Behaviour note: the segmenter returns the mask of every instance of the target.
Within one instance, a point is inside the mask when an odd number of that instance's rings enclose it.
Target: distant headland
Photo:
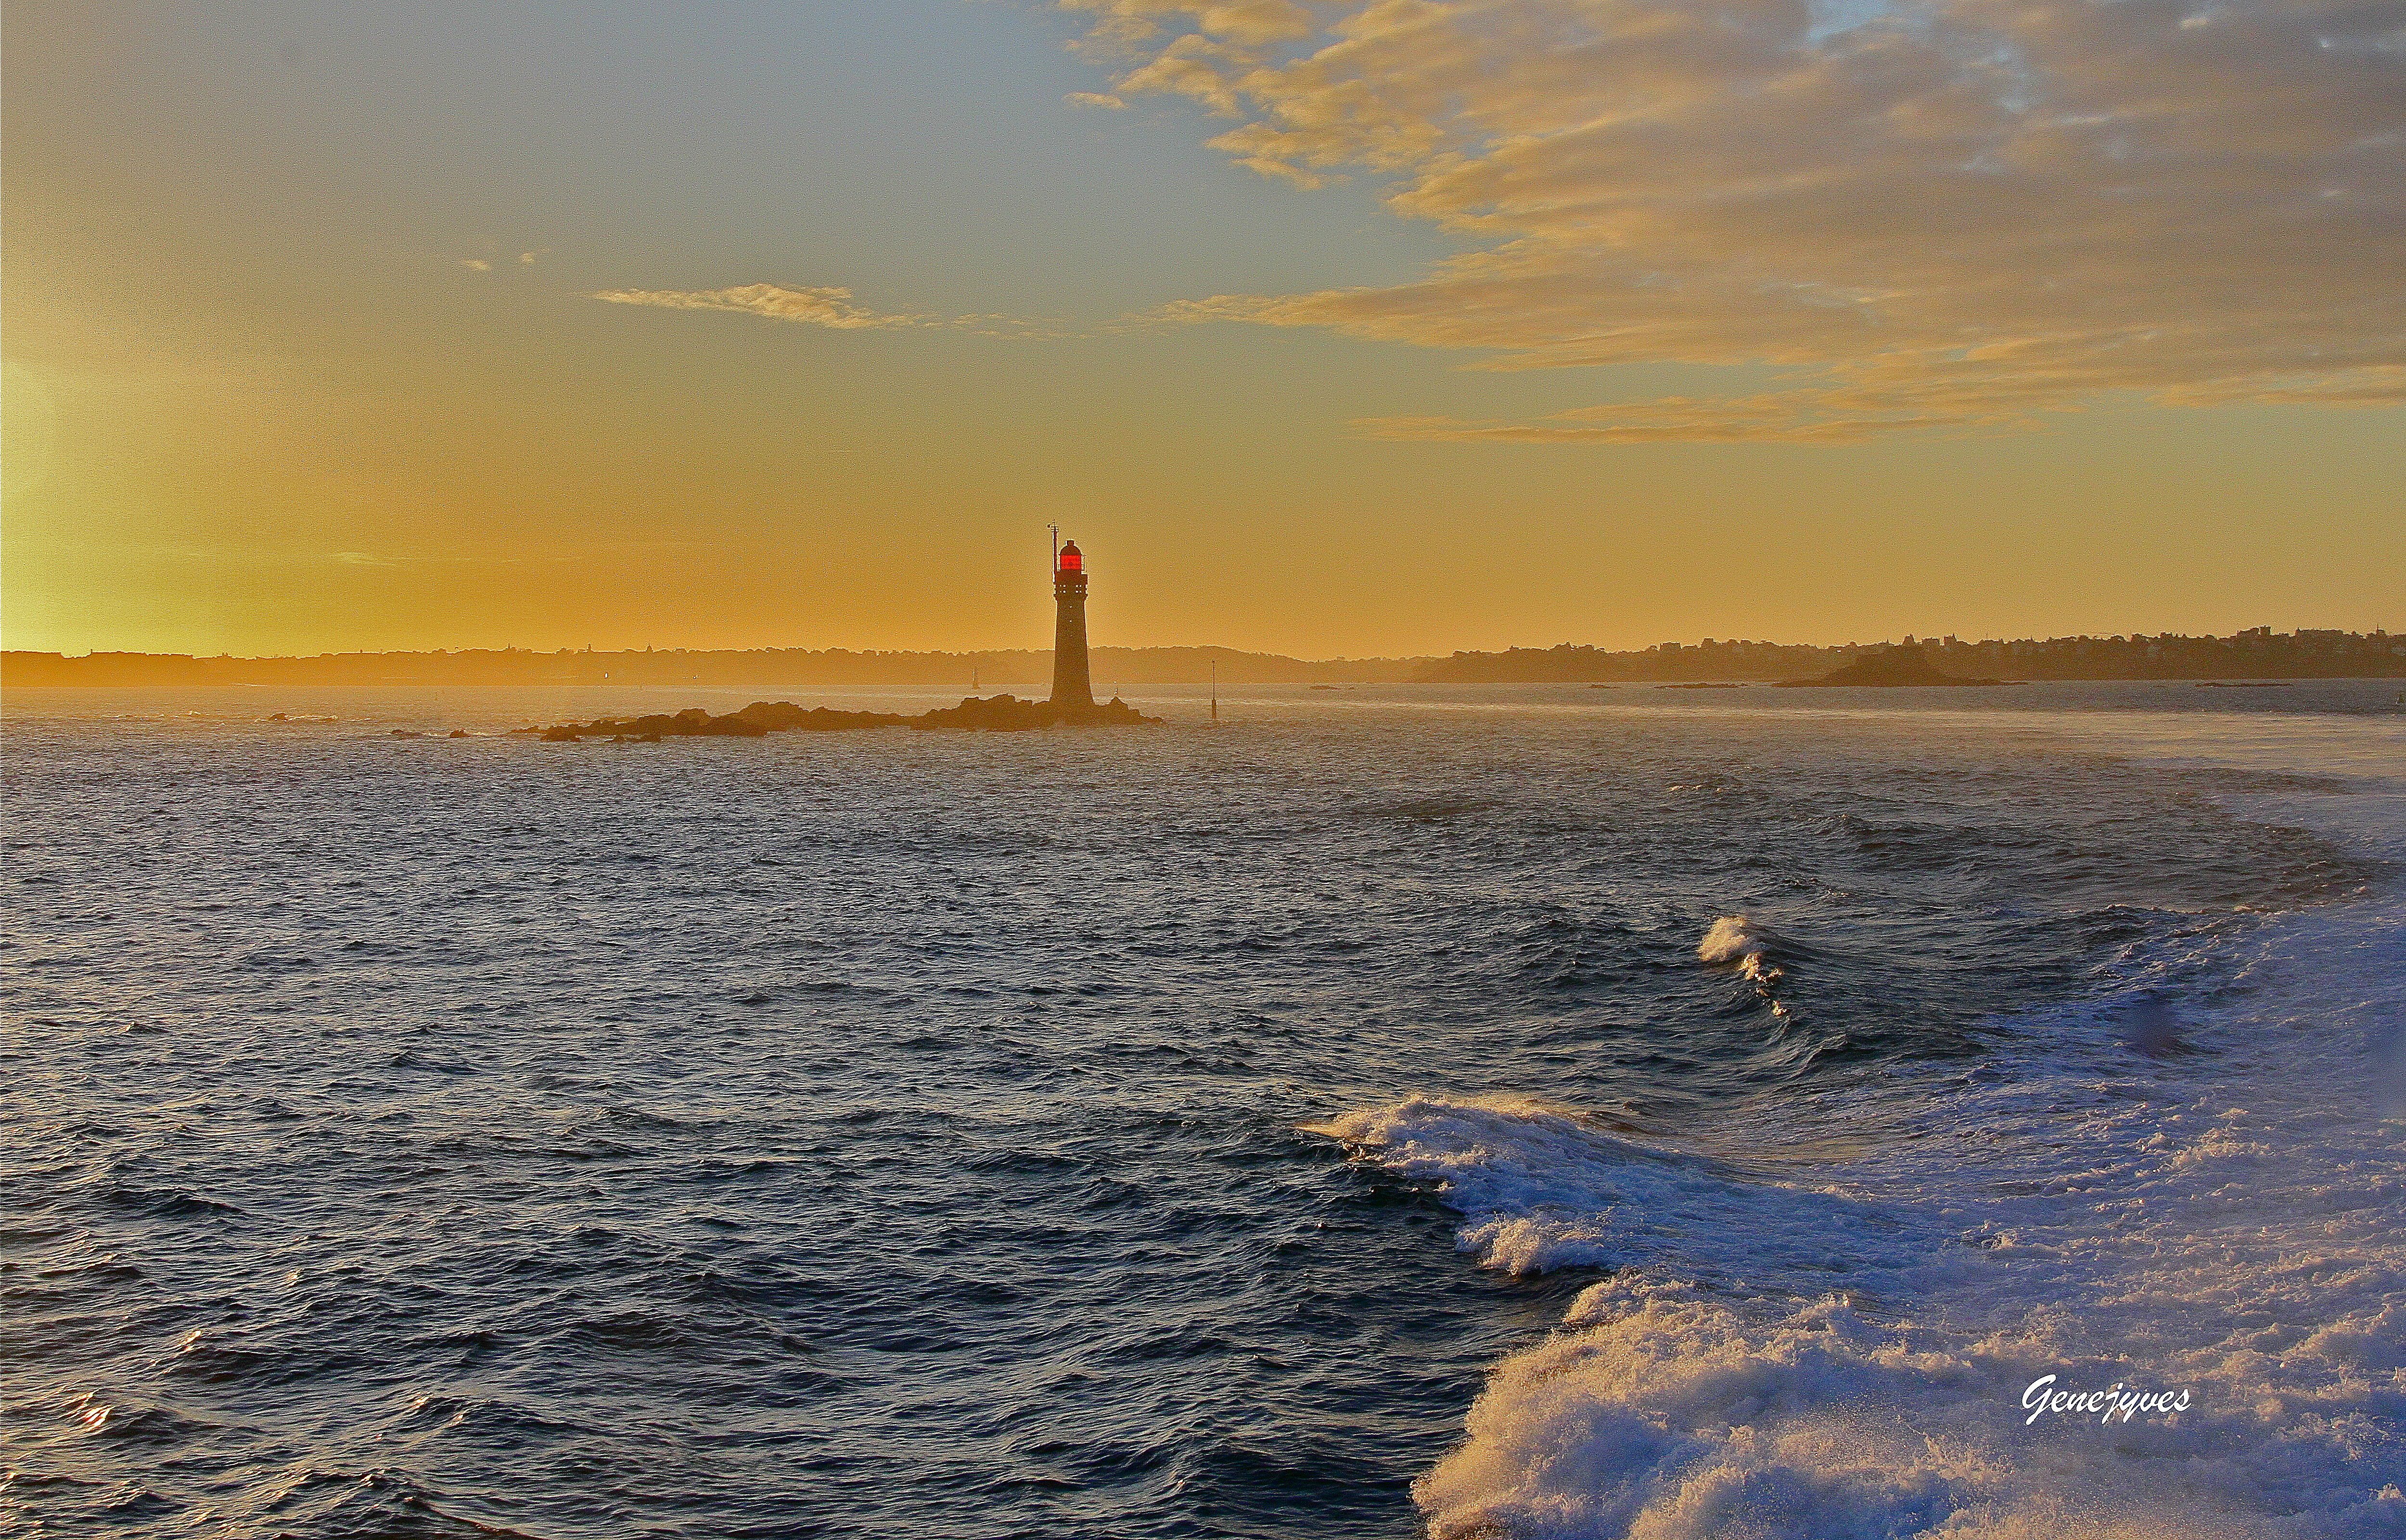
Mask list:
[[[1972,641],[1949,637],[1820,646],[1708,639],[1619,652],[1575,644],[1429,657],[1313,660],[1219,647],[1093,648],[1091,676],[1114,689],[1166,684],[1265,684],[1775,682],[1816,677],[1898,645],[1918,649],[1932,670],[1960,676],[2024,680],[2211,680],[2406,677],[2406,634],[2258,629],[2228,636],[2119,635]],[[1038,648],[969,653],[782,649],[590,651],[503,649],[250,657],[105,652],[76,656],[18,650],[0,655],[0,682],[9,687],[247,685],[709,685],[857,693],[927,690],[1041,693],[1053,671],[1053,654]]]

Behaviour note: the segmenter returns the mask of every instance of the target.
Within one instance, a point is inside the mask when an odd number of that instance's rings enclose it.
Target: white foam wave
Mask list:
[[[1577,1264],[1623,1269],[1583,1293],[1553,1338],[1501,1363],[1469,1418],[1466,1441],[1416,1486],[1437,1540],[1748,1540],[1939,1536],[1951,1540],[2187,1535],[2388,1540],[2406,1533],[2406,1129],[2396,1116],[2399,963],[2406,960],[2406,901],[2396,897],[2266,921],[2222,964],[2234,987],[2176,1000],[2183,1053],[2150,1059],[2112,1029],[2109,1001],[2085,1031],[2035,1034],[2024,1058],[1921,1091],[1906,1133],[1803,1178],[1664,1151],[1559,1107],[1506,1098],[1408,1100],[1323,1124],[1365,1160],[1430,1181],[1464,1214],[1458,1239],[1485,1264],[1519,1273]],[[2064,1416],[2025,1425],[2024,1389],[2048,1373],[2068,1389],[2189,1390],[2191,1409],[2102,1426]]]
[[[1830,1246],[1819,1227],[1831,1222],[1820,1200],[1747,1183],[1707,1158],[1622,1137],[1566,1111],[1522,1098],[1412,1098],[1389,1107],[1355,1111],[1312,1127],[1397,1175],[1432,1182],[1446,1201],[1467,1216],[1457,1231],[1457,1246],[1489,1266],[1521,1275],[1574,1265],[1625,1265],[1668,1256],[1690,1256],[1694,1236],[1747,1234],[1755,1237],[1748,1268],[1852,1271],[1861,1255]]]
[[[2161,1536],[2393,1536],[2406,1521],[2406,1496],[2349,1459],[2380,1436],[2366,1420],[2337,1435],[2300,1416],[2286,1429],[2243,1400],[2172,1419],[2059,1420],[2041,1429],[2022,1425],[2029,1363],[2059,1352],[2045,1325],[1971,1334],[1869,1320],[1835,1295],[1772,1311],[1713,1296],[1690,1285],[1633,1273],[1590,1288],[1571,1309],[1567,1332],[1503,1363],[1469,1417],[1468,1441],[1415,1485],[1436,1540],[1522,1535],[1530,1540],[1748,1540],[1943,1536],[1947,1540],[2161,1540]],[[2065,1378],[2099,1391],[2124,1376],[2105,1362],[2057,1360]]]
[[[2365,1122],[2336,1109],[2318,1119],[2291,1105],[2239,1109],[2208,1098],[2172,1107],[2116,1097],[2091,1075],[2065,1072],[2050,1087],[1967,1088],[1943,1116],[1972,1131],[1972,1145],[1864,1166],[1823,1185],[1774,1180],[1643,1144],[1535,1102],[1417,1098],[1323,1124],[1366,1160],[1434,1183],[1464,1215],[1458,1241],[1486,1265],[1520,1273],[1578,1264],[1625,1268],[1582,1294],[1557,1336],[1502,1363],[1469,1418],[1467,1441],[1416,1487],[1435,1536],[1658,1540],[1844,1536],[2390,1536],[2405,1522],[2406,1257],[2394,1222],[2406,1189],[2406,1150],[2356,1148]],[[2050,1372],[2067,1388],[2191,1391],[2191,1411],[2101,1427],[2072,1418],[2026,1427],[2023,1391]],[[2036,1100],[2076,1109],[2053,1124],[2029,1115]]]
[[[1468,1419],[1466,1440],[1415,1486],[1436,1540],[2157,1540],[2161,1537],[2395,1540],[2406,1531],[2406,897],[2394,883],[2358,902],[2212,932],[2207,954],[2153,972],[2113,997],[2017,1023],[2025,1052],[1880,1092],[1889,1134],[1805,1177],[1795,1165],[1717,1163],[1661,1150],[1556,1105],[1418,1097],[1323,1124],[1364,1159],[1428,1181],[1463,1212],[1459,1242],[1487,1265],[1520,1272],[1582,1263],[1621,1269],[1582,1293],[1553,1337],[1500,1363]],[[2371,858],[2406,864],[2406,729],[2344,721],[2213,722],[2165,718],[2050,726],[2137,756],[2343,776],[2350,791],[2245,798],[2243,814],[2309,827]],[[2028,1422],[2027,1388],[2047,1375],[2067,1391],[2188,1391],[2188,1408],[2109,1423],[2064,1415]],[[1779,939],[1746,915],[1724,915],[1698,943],[1700,962],[1741,968],[1765,991]],[[1819,1124],[1842,1136],[1873,1121],[1855,1100],[1782,1106],[1790,1130]],[[1734,1111],[1716,1147],[1743,1146]]]

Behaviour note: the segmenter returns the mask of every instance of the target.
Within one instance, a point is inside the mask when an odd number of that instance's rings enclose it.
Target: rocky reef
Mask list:
[[[616,742],[658,742],[672,737],[758,737],[783,731],[828,731],[895,728],[927,730],[1022,731],[1060,727],[1089,728],[1157,724],[1162,719],[1145,715],[1116,698],[1102,705],[1078,706],[1023,699],[1005,694],[987,699],[967,698],[956,707],[933,710],[917,715],[801,707],[790,701],[757,701],[736,712],[715,715],[700,707],[680,712],[517,729],[518,735],[536,737],[545,742],[580,742],[590,738]]]

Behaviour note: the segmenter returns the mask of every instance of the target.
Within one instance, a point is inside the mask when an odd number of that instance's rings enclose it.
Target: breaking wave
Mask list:
[[[1487,1266],[1523,1276],[1568,1266],[1629,1266],[1654,1261],[1696,1262],[1716,1277],[1723,1273],[1710,1247],[1698,1253],[1697,1236],[1747,1236],[1746,1268],[1819,1279],[1826,1264],[1817,1231],[1843,1223],[1868,1236],[1892,1226],[1875,1216],[1836,1213],[1829,1201],[1750,1182],[1720,1160],[1607,1130],[1573,1112],[1514,1097],[1448,1099],[1417,1096],[1385,1108],[1358,1110],[1309,1127],[1344,1144],[1358,1157],[1404,1178],[1431,1182],[1444,1201],[1465,1216],[1456,1234],[1459,1249]]]
[[[1696,947],[1699,960],[1710,965],[1732,966],[1754,986],[1755,993],[1766,1002],[1774,1015],[1784,1020],[1791,1015],[1790,1005],[1776,996],[1775,988],[1786,976],[1774,955],[1774,948],[1782,945],[1782,939],[1753,918],[1741,914],[1716,918]]]
[[[2145,994],[2149,1015],[2178,1024],[2183,1053],[2153,1053],[2116,1026],[2133,1010],[2126,994],[2039,1013],[2020,1025],[2022,1044],[1965,1073],[1931,1067],[1902,1099],[1914,1115],[1859,1155],[1825,1162],[1790,1161],[1767,1122],[1748,1159],[1742,1129],[1702,1155],[1665,1137],[1522,1098],[1410,1098],[1317,1124],[1361,1161],[1422,1182],[1460,1214],[1456,1241],[1483,1265],[1517,1274],[1605,1267],[1547,1339],[1502,1360],[1467,1418],[1465,1439],[1414,1485],[1434,1540],[2149,1539],[2175,1533],[2221,1540],[2373,1540],[2406,1533],[2406,1245],[2396,1219],[2406,1197],[2406,1059],[2395,1013],[2397,960],[2406,954],[2406,903],[2393,891],[2213,940],[2215,982]],[[1724,916],[1697,948],[1701,960],[1771,971],[1776,938],[1743,916]],[[2055,1394],[2182,1397],[2179,1412],[2050,1408]],[[1859,1122],[1854,1087],[1813,1092],[1825,1123]]]
[[[1736,966],[1746,977],[1764,984],[1780,978],[1780,969],[1770,959],[1771,950],[1777,939],[1770,930],[1746,915],[1729,915],[1716,919],[1697,946],[1697,957],[1707,964]]]
[[[2043,1308],[2032,1326],[1969,1334],[1883,1320],[1837,1293],[1806,1300],[1733,1299],[1646,1273],[1626,1273],[1584,1291],[1552,1340],[1505,1361],[1468,1417],[1468,1440],[1416,1484],[1434,1540],[1513,1536],[1530,1540],[1770,1540],[1774,1537],[1946,1536],[1946,1540],[2158,1540],[2165,1536],[2393,1536],[2406,1520],[2406,1497],[2351,1459],[2377,1435],[2360,1396],[2328,1395],[2322,1408],[2270,1418],[2228,1383],[2200,1388],[2201,1409],[2172,1419],[2057,1418],[2045,1428],[2022,1425],[2031,1363],[2057,1350]],[[2087,1358],[2057,1362],[2059,1378],[2097,1392],[2130,1372]]]
[[[1363,1160],[1423,1181],[1461,1213],[1457,1243],[1483,1265],[1520,1274],[1578,1266],[1617,1269],[1579,1295],[1557,1334],[1500,1363],[1468,1418],[1466,1441],[1415,1486],[1437,1540],[1672,1540],[1763,1536],[2286,1536],[2372,1540],[2406,1523],[2398,1419],[2406,1409],[2406,1253],[2392,1222],[2406,1184],[2406,1153],[2364,1113],[2309,1112],[2295,1088],[2240,1106],[2201,1085],[2167,1106],[2099,1081],[2096,1065],[2064,1063],[1943,1097],[1938,1118],[1962,1127],[1974,1150],[1871,1158],[1800,1180],[1663,1148],[1530,1102],[1413,1099],[1320,1124]],[[2078,1415],[2025,1422],[2028,1387],[2046,1376],[2073,1392],[2189,1392],[2192,1410],[2102,1424]]]

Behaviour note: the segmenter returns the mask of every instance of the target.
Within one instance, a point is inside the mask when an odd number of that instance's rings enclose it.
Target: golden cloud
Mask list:
[[[1727,402],[1679,400],[1597,407],[1523,425],[1388,418],[1360,426],[1378,436],[1576,442],[1742,438],[1838,443],[1911,429],[2010,426],[2127,392],[2166,402],[2406,403],[2406,3],[2381,0],[1914,0],[1855,15],[1789,0],[1388,0],[1223,7],[1197,0],[1063,0],[1097,17],[1091,46],[1122,61],[1119,91],[1180,93],[1238,123],[1210,142],[1241,164],[1309,184],[1356,172],[1386,178],[1394,209],[1479,238],[1482,246],[1403,286],[1186,302],[1158,313],[1171,320],[1235,319],[1483,352],[1479,368],[1524,369],[1676,362],[1786,368],[1796,388]]]

